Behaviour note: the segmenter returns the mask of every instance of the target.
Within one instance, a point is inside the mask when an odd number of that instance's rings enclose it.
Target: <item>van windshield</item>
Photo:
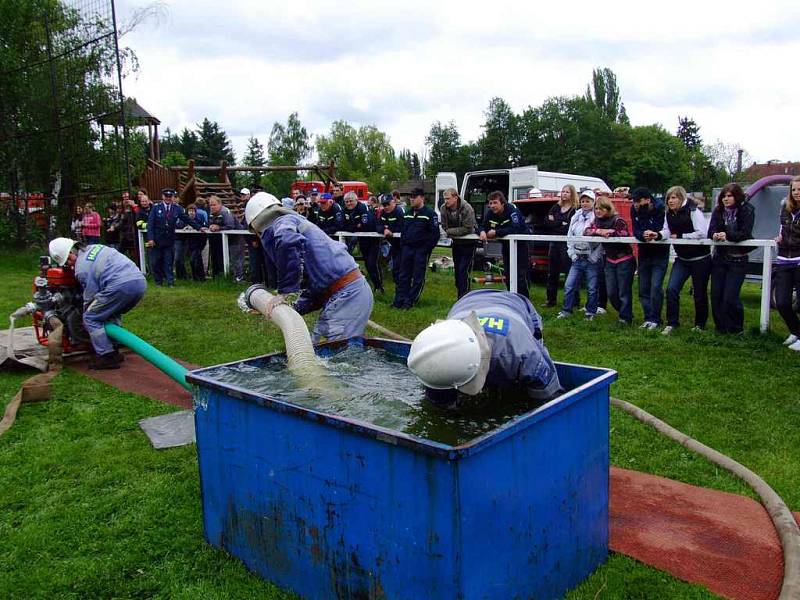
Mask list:
[[[489,174],[480,174],[470,175],[467,180],[465,187],[465,199],[474,209],[477,222],[480,224],[486,209],[486,203],[489,194],[495,191],[501,191],[504,195],[508,195],[509,185],[509,177],[508,173],[491,173]]]

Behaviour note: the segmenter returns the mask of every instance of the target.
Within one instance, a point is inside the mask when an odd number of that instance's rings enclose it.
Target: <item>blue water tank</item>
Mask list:
[[[195,385],[196,431],[206,540],[240,559],[250,569],[279,586],[308,598],[468,599],[557,598],[582,581],[606,559],[608,549],[609,387],[617,373],[606,369],[557,363],[560,380],[568,391],[556,399],[464,445],[450,446],[355,420],[317,412],[215,380],[206,368],[191,372],[186,379]],[[410,344],[361,338],[324,347],[319,351],[330,353],[345,344],[367,344],[406,357]],[[241,362],[257,366],[269,358],[263,357]]]

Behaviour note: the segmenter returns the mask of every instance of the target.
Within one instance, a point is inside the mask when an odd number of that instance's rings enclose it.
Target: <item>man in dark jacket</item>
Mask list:
[[[449,188],[443,192],[444,203],[440,210],[442,225],[445,232],[452,240],[452,253],[454,264],[455,283],[459,299],[470,291],[470,275],[477,243],[475,239],[458,239],[463,236],[474,234],[476,229],[476,221],[474,211],[471,205],[460,198],[455,188]]]
[[[365,204],[359,201],[355,192],[349,191],[344,196],[344,229],[349,232],[356,233],[367,233],[374,234],[376,226],[374,212]],[[384,293],[382,275],[378,265],[380,239],[375,237],[358,237],[357,243],[371,282],[375,291]]]
[[[390,245],[390,251],[388,258],[391,262],[391,271],[393,280],[396,286],[399,282],[401,247],[401,242],[400,237],[395,237],[395,234],[402,234],[403,225],[405,213],[402,207],[399,206],[395,198],[392,194],[386,193],[381,198],[382,209],[379,222],[376,226],[376,230],[383,235]]]
[[[173,270],[174,256],[174,246],[176,238],[176,228],[188,225],[200,231],[200,225],[188,216],[181,205],[174,203],[174,198],[177,194],[172,188],[165,188],[162,192],[162,202],[153,206],[148,217],[147,228],[147,246],[151,248],[151,259],[154,277],[156,285],[162,285],[165,281],[169,287],[174,286],[174,274]]]
[[[334,201],[331,193],[324,193],[320,195],[316,225],[333,239],[335,233],[344,229],[344,221],[342,208]]]
[[[529,234],[530,232],[524,218],[517,208],[507,202],[504,194],[500,190],[488,194],[488,209],[483,219],[480,238],[483,242],[513,234]],[[517,278],[517,292],[525,297],[529,298],[527,273],[529,261],[528,248],[527,242],[517,242],[517,262],[516,266]],[[508,243],[502,243],[503,266],[506,288],[510,290],[510,248]]]
[[[411,208],[410,212],[404,215],[404,219],[401,242],[400,270],[393,307],[403,309],[411,309],[419,300],[424,284],[428,261],[432,250],[436,245],[440,237],[439,222],[435,212],[425,205],[424,191],[420,188],[416,188],[411,192],[410,204]]]
[[[658,233],[664,228],[665,210],[663,203],[655,200],[647,187],[638,187],[631,194],[633,202],[630,215],[633,227],[633,235],[643,243],[638,245],[638,293],[644,316],[644,321],[640,327],[651,330],[658,328],[662,323],[661,315],[664,297],[663,284],[668,266],[669,246],[662,244],[649,244],[658,238]]]

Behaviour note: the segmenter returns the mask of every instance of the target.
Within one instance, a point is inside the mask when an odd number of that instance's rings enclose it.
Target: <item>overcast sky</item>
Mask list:
[[[257,136],[265,146],[271,126],[296,111],[311,134],[325,134],[334,120],[343,119],[354,125],[373,124],[388,134],[394,147],[424,154],[424,139],[434,121],[455,121],[464,141],[478,139],[486,108],[493,95],[503,97],[517,113],[552,96],[583,94],[594,67],[609,67],[616,73],[622,98],[633,126],[658,123],[675,133],[679,116],[688,115],[699,124],[704,142],[740,143],[755,160],[800,160],[800,34],[800,4],[797,0],[632,2],[560,1],[545,2],[381,1],[167,0],[167,15],[158,22],[149,21],[120,41],[136,51],[141,70],[123,82],[124,91],[175,132],[207,118],[218,121],[232,139],[238,160],[242,158],[248,136]],[[118,19],[123,22],[146,0],[117,0]]]

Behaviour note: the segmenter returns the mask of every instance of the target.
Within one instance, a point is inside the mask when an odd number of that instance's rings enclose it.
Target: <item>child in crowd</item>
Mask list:
[[[618,313],[620,322],[627,325],[632,324],[632,286],[636,263],[631,245],[624,243],[617,244],[604,244],[605,264],[604,273],[608,295],[612,305]],[[595,215],[594,222],[586,228],[584,235],[588,236],[617,237],[627,237],[631,235],[625,220],[618,215],[612,202],[606,197],[602,197],[596,202],[594,211]]]
[[[567,242],[567,252],[572,262],[565,285],[564,299],[562,309],[558,314],[557,318],[562,319],[570,316],[577,302],[578,292],[585,278],[588,295],[585,315],[587,320],[593,320],[597,314],[598,298],[598,281],[603,253],[602,244],[595,244],[584,242]],[[591,190],[581,191],[580,202],[580,208],[572,217],[568,230],[567,235],[573,237],[582,237],[595,218],[594,211],[595,193]]]

